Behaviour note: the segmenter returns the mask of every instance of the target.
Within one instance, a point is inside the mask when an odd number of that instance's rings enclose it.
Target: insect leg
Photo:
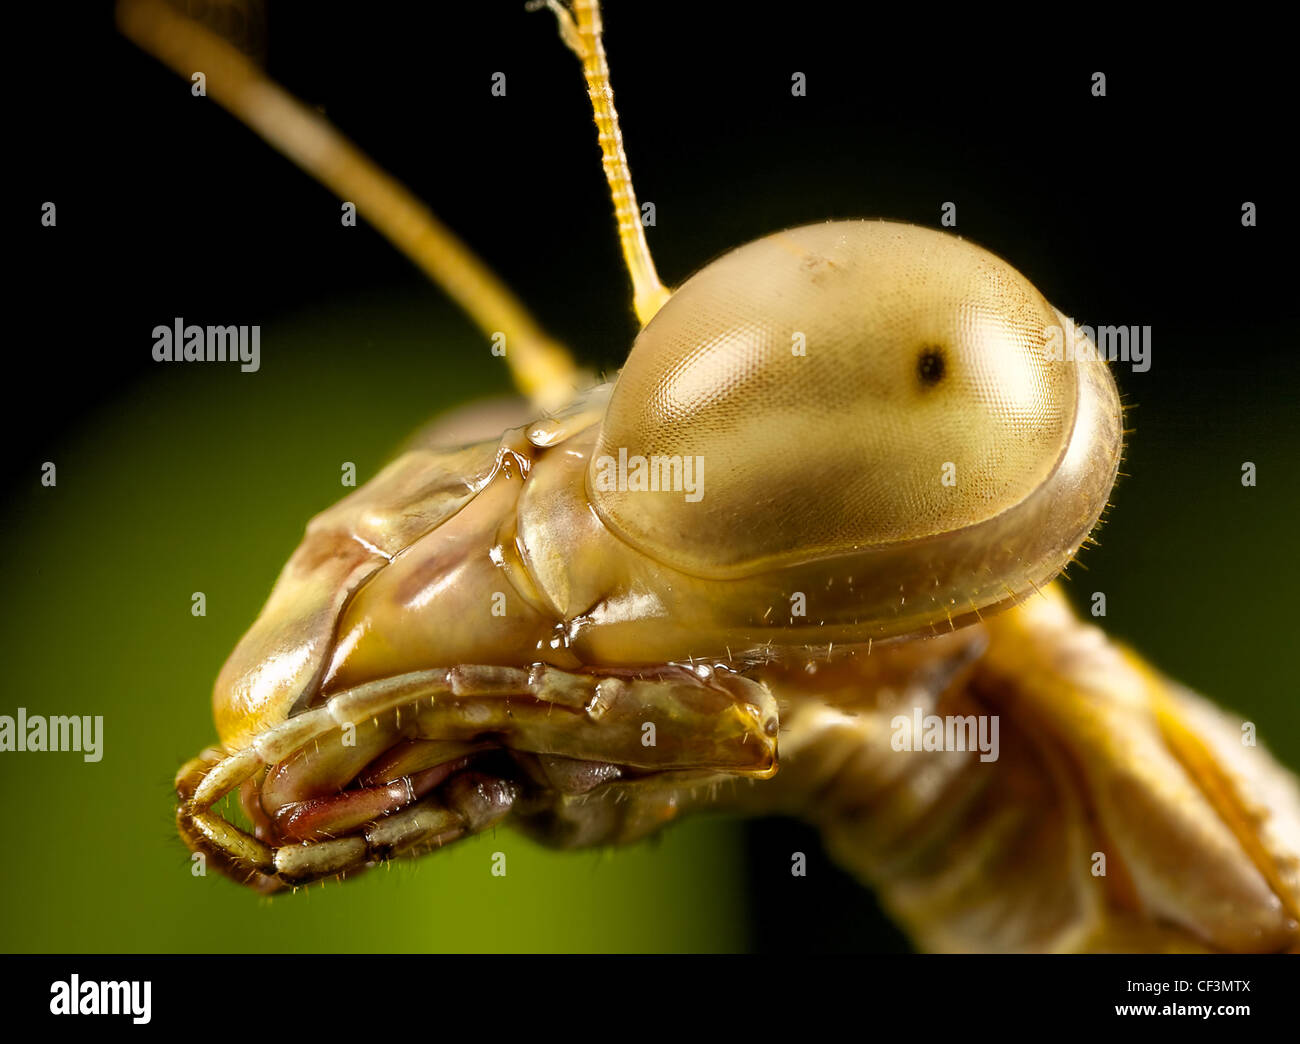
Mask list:
[[[257,735],[246,747],[229,754],[210,749],[184,766],[177,778],[179,830],[193,849],[207,853],[221,872],[267,889],[355,871],[380,860],[477,832],[507,815],[521,794],[523,781],[487,771],[469,759],[494,749],[538,771],[543,782],[585,787],[619,776],[624,765],[634,774],[768,776],[775,768],[776,707],[770,693],[759,683],[723,672],[699,673],[679,668],[585,676],[542,665],[528,669],[486,665],[467,665],[401,675],[349,688]],[[212,812],[212,805],[241,785],[257,830],[252,835]]]
[[[847,669],[838,687],[824,676],[764,675],[784,704],[781,771],[771,783],[748,785],[740,795],[753,809],[796,813],[820,828],[831,855],[875,888],[885,906],[922,948],[939,951],[1275,951],[1300,947],[1300,787],[1262,748],[1242,746],[1240,724],[1168,680],[1073,614],[1058,591],[1051,588],[980,626],[988,644],[955,673],[930,677],[905,670],[881,673],[882,649]],[[994,739],[988,759],[969,739],[977,723]]]
[[[337,694],[322,705],[296,715],[257,735],[246,747],[229,754],[210,748],[182,767],[176,781],[179,831],[193,849],[209,855],[219,870],[238,880],[254,880],[267,891],[283,883],[347,872],[365,865],[377,857],[361,836],[274,848],[212,812],[212,805],[263,769],[271,769],[268,778],[272,794],[310,798],[312,792],[293,794],[292,783],[308,781],[317,788],[337,789],[400,737],[400,708],[449,690],[446,670],[422,672],[374,682]],[[367,723],[374,723],[371,734],[353,744],[325,738],[346,728],[358,729]],[[357,811],[348,806],[335,810],[340,827]],[[378,818],[387,809],[375,800],[370,818]],[[333,826],[320,814],[308,825],[318,827]],[[309,772],[291,770],[298,762],[307,762]],[[395,727],[378,721],[393,715]],[[274,766],[290,766],[278,776]],[[266,806],[263,794],[256,797]]]

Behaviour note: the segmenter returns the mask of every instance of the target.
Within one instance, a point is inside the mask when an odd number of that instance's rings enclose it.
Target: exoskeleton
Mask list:
[[[1300,799],[1294,779],[1261,748],[1241,745],[1238,722],[1077,620],[1051,582],[1082,547],[1106,506],[1122,453],[1122,410],[1112,375],[1094,351],[1053,352],[1052,344],[1087,341],[1010,263],[950,234],[884,221],[834,221],[767,235],[714,261],[671,293],[659,284],[642,235],[614,110],[595,2],[576,0],[572,10],[548,3],[583,62],[643,327],[617,380],[594,388],[460,244],[320,120],[285,97],[228,47],[160,5],[124,3],[119,16],[125,32],[181,71],[203,66],[214,97],[357,206],[491,330],[508,330],[511,367],[530,401],[479,408],[431,425],[369,483],[312,520],[259,617],[217,678],[214,701],[219,743],[183,767],[177,779],[181,835],[231,877],[267,891],[355,873],[389,858],[424,853],[505,820],[556,847],[620,844],[642,838],[694,809],[789,813],[818,826],[830,852],[874,890],[919,947],[938,950],[1291,950],[1300,939]],[[217,814],[214,804],[237,788],[249,830]]]

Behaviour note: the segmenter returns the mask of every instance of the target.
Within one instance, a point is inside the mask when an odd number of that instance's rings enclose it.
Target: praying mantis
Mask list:
[[[1056,333],[1088,341],[1007,262],[947,233],[885,221],[833,221],[771,234],[726,254],[671,291],[658,280],[616,117],[598,3],[547,4],[583,68],[641,331],[617,380],[597,386],[501,283],[420,204],[319,117],[281,92],[231,46],[161,3],[120,3],[121,30],[184,77],[202,69],[210,96],[347,201],[495,337],[524,401],[433,424],[371,482],[313,519],[260,615],[216,680],[214,707],[219,741],[177,774],[178,826],[186,842],[231,877],[265,892],[359,872],[391,858],[420,855],[505,822],[560,848],[631,843],[696,810],[790,814],[817,826],[831,854],[865,883],[919,947],[939,951],[1290,950],[1300,941],[1300,801],[1294,779],[1261,748],[1242,745],[1237,721],[1077,619],[1051,581],[1083,546],[1106,505],[1122,453],[1123,417],[1113,378],[1095,354],[1055,359],[1044,348]],[[237,791],[249,829],[216,813],[217,802]]]

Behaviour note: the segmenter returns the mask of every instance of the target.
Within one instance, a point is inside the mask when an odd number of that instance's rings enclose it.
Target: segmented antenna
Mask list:
[[[572,12],[558,0],[543,0],[528,5],[532,10],[544,5],[556,15],[563,42],[580,57],[597,128],[604,170],[613,200],[623,255],[633,283],[635,311],[642,325],[646,324],[670,296],[670,292],[660,281],[646,240],[621,134],[602,37],[603,27],[598,0],[573,0]]]

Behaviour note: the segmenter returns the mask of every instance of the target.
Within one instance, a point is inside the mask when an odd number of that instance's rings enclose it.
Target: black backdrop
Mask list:
[[[960,233],[1011,259],[1068,315],[1151,325],[1195,380],[1218,355],[1250,352],[1253,364],[1226,393],[1239,403],[1266,404],[1297,368],[1282,314],[1295,280],[1288,254],[1294,98],[1282,41],[1251,25],[1197,26],[1189,16],[1145,26],[1042,8],[1030,20],[1006,14],[951,17],[921,6],[900,16],[826,4],[623,3],[606,11],[608,50],[638,193],[658,207],[650,245],[670,286],[721,251],[782,226],[830,217],[879,216],[936,225],[941,201],[957,201]],[[226,116],[197,120],[185,85],[115,35],[106,6],[46,5],[23,13],[10,38],[26,65],[10,103],[19,146],[9,155],[23,186],[10,311],[21,323],[9,354],[11,387],[35,387],[40,409],[14,432],[7,464],[26,468],[42,442],[152,363],[145,353],[107,348],[143,297],[168,298],[195,316],[236,294],[257,314],[380,285],[423,289],[420,276],[375,234],[343,238],[321,229],[320,209],[337,209],[329,195]],[[558,42],[552,17],[510,0],[462,5],[270,5],[269,71],[328,116],[426,201],[505,277],[555,331],[601,365],[616,366],[635,331],[576,63]],[[43,235],[35,216],[43,199],[60,201],[59,236]],[[1248,198],[1260,206],[1260,226],[1243,235],[1238,208]],[[507,99],[490,98],[487,78],[498,69],[509,73]],[[1109,97],[1091,98],[1089,76],[1106,71]],[[808,74],[808,97],[790,96],[791,71]],[[183,205],[188,226],[178,230],[167,217]],[[71,274],[65,259],[74,249],[85,265]]]

